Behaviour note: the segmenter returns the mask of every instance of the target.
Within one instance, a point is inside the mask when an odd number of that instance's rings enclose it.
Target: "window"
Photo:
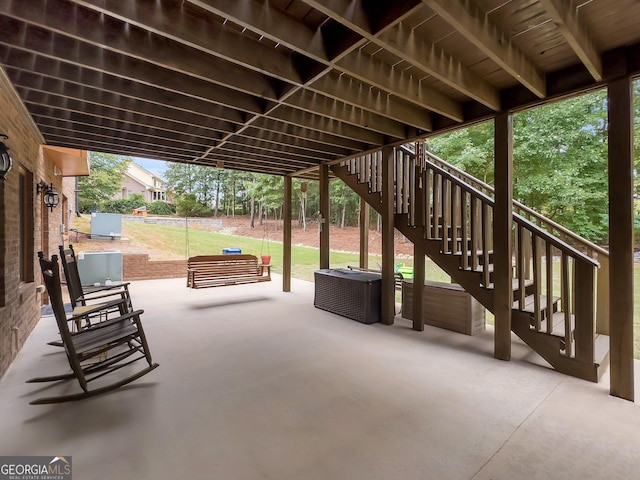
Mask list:
[[[33,180],[33,174],[24,168],[20,166],[19,175],[19,237],[19,273],[21,282],[34,282],[34,200],[35,190]]]

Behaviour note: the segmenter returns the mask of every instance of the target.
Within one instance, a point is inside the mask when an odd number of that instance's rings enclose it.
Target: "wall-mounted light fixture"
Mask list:
[[[9,171],[11,170],[13,162],[11,157],[8,152],[9,148],[0,140],[0,181],[4,181]],[[8,136],[4,134],[0,134],[0,138],[8,139]]]
[[[36,185],[37,189],[37,194],[44,193],[43,198],[43,202],[46,207],[50,208],[51,212],[59,203],[59,195],[55,188],[52,184],[48,185],[43,181],[41,181]]]

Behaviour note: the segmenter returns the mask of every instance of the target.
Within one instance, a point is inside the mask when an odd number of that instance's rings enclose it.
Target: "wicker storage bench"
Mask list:
[[[367,324],[380,322],[381,304],[381,274],[357,271],[346,269],[322,269],[314,272],[315,288],[314,306],[321,309]]]

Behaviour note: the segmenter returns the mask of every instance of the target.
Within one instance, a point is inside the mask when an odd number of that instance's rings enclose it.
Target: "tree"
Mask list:
[[[351,225],[357,224],[357,217],[359,202],[359,198],[357,194],[341,180],[337,180],[330,183],[330,195],[331,203],[334,208],[330,208],[330,211],[335,212],[341,218],[333,218],[334,223],[339,225],[342,230],[347,223]]]
[[[602,90],[545,106],[524,111],[514,115],[514,180],[513,191],[515,199],[592,241],[603,241],[607,234],[607,131],[606,92]],[[429,140],[429,148],[437,155],[489,184],[493,184],[493,122],[486,123],[440,136]]]
[[[110,199],[122,189],[122,176],[126,172],[131,160],[130,158],[109,154],[94,152],[90,152],[89,156],[90,170],[91,174],[87,177],[81,177],[78,182],[79,190],[79,200],[84,204],[100,203]]]

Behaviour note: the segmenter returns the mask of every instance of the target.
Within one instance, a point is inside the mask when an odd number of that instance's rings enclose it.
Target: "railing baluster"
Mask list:
[[[442,221],[441,215],[442,211],[442,200],[441,196],[442,184],[442,175],[439,173],[434,171],[434,186],[433,205],[434,209],[433,220],[433,229],[432,238],[442,238],[439,229],[441,229]]]
[[[541,327],[541,307],[540,303],[541,299],[541,285],[542,281],[541,262],[542,258],[541,239],[537,236],[532,234],[533,275],[534,289],[534,324],[536,331],[540,331]]]
[[[471,248],[471,270],[476,270],[478,266],[478,256],[477,252],[478,248],[478,200],[475,195],[471,194],[470,203],[470,226]]]
[[[489,236],[491,228],[489,224],[489,206],[482,202],[481,205],[481,212],[482,246],[483,268],[483,283],[486,288],[490,284],[489,259],[490,238]]]
[[[565,252],[561,252],[561,305],[563,312],[565,344],[565,356],[573,356],[572,345],[571,313],[570,285],[569,284],[571,276],[569,270],[569,259]]]
[[[432,211],[433,205],[432,201],[433,185],[433,173],[431,169],[425,168],[422,173],[424,190],[423,194],[425,199],[424,206],[424,234],[425,238],[432,238]]]
[[[443,177],[442,180],[442,247],[442,253],[449,253],[450,220],[449,222],[450,207],[451,195],[450,197],[451,183],[448,178]]]
[[[547,241],[546,244],[546,309],[547,333],[551,334],[553,330],[553,260],[552,247],[551,243]]]
[[[395,164],[394,174],[395,176],[394,182],[395,188],[395,213],[402,213],[402,203],[401,199],[402,187],[401,183],[403,178],[401,171],[402,167],[402,162],[400,157],[401,153],[397,150],[395,150],[395,156],[394,154]]]
[[[423,187],[424,189],[422,170],[419,166],[415,158],[412,160],[411,176],[412,174],[411,188],[410,215],[411,225],[424,228],[424,204]],[[424,229],[422,233],[424,234]]]
[[[461,249],[462,253],[462,261],[461,265],[462,269],[467,270],[469,266],[469,246],[468,231],[467,200],[468,192],[461,188],[460,205],[460,216],[461,220],[460,225],[460,233],[462,245]]]
[[[523,310],[525,305],[525,286],[524,263],[524,253],[523,248],[524,238],[524,228],[520,224],[516,224],[517,239],[516,260],[516,267],[518,283],[518,304],[520,309]]]

